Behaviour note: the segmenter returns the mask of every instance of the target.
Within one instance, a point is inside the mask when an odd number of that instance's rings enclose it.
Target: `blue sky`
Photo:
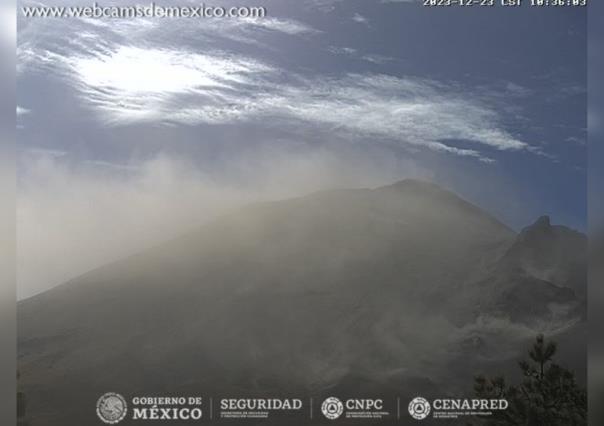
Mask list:
[[[483,207],[517,230],[544,214],[552,215],[554,222],[585,230],[586,226],[586,16],[582,8],[426,8],[413,1],[326,0],[256,1],[254,6],[266,6],[269,16],[261,20],[214,19],[94,20],[19,19],[18,66],[18,130],[23,204],[45,209],[44,203],[29,200],[37,187],[56,192],[81,179],[117,182],[124,188],[159,158],[185,162],[190,175],[221,188],[259,194],[276,181],[296,183],[268,193],[274,198],[332,186],[372,186],[408,177],[431,179]],[[216,1],[211,4],[238,4],[231,1]],[[23,216],[44,220],[31,212]],[[55,181],[64,183],[56,187],[48,186]]]

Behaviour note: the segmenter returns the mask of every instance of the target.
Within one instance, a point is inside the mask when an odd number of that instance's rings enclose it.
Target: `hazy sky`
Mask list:
[[[22,298],[192,226],[231,207],[256,199],[285,197],[331,186],[373,186],[407,177],[429,178],[463,195],[518,230],[542,214],[551,214],[555,222],[581,229],[586,228],[586,16],[581,8],[424,8],[419,2],[387,0],[261,0],[254,2],[215,1],[211,4],[265,5],[269,17],[260,20],[220,19],[93,20],[19,19],[18,37],[19,243],[19,285]]]

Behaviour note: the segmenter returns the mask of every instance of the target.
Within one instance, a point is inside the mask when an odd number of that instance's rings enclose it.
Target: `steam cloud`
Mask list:
[[[121,164],[94,162],[72,164],[67,153],[31,149],[21,156],[17,223],[18,231],[18,296],[24,298],[36,294],[102,265],[119,259],[186,232],[229,210],[257,201],[287,198],[329,188],[377,186],[408,177],[430,179],[433,175],[408,160],[395,159],[386,153],[369,155],[352,150],[345,153],[319,149],[293,153],[274,149],[260,150],[253,158],[233,159],[222,167],[228,177],[223,178],[204,173],[185,159],[167,155]]]

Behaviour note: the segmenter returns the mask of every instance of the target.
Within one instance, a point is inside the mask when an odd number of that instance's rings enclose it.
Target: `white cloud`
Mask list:
[[[469,98],[435,82],[430,81],[370,74],[366,75],[353,74],[337,79],[306,79],[302,85],[283,85],[267,90],[267,86],[254,91],[263,94],[240,93],[224,97],[219,105],[209,105],[181,110],[176,117],[172,113],[170,118],[187,122],[233,122],[258,118],[295,119],[312,124],[328,126],[332,131],[348,132],[363,138],[387,138],[397,142],[465,156],[483,157],[477,149],[484,145],[500,150],[519,150],[529,148],[526,143],[519,140],[502,128],[497,112],[478,100]],[[461,149],[449,144],[450,140],[474,141],[476,149]]]
[[[123,46],[116,51],[102,56],[70,58],[70,61],[78,76],[86,86],[102,89],[116,90],[126,94],[167,93],[183,93],[197,88],[225,86],[226,82],[241,81],[240,74],[254,71],[265,70],[266,68],[252,61],[193,53],[184,51],[157,49],[145,49]]]
[[[162,20],[144,18],[104,20],[83,18],[75,20],[71,31],[66,31],[60,20],[29,20],[26,25],[19,25],[18,64],[18,73],[23,72],[28,69],[37,70],[51,64],[60,63],[66,51],[80,52],[93,56],[117,50],[121,45],[118,39],[128,39],[127,46],[161,48],[162,43],[174,50],[171,40],[184,38],[189,41],[210,45],[218,40],[227,39],[240,43],[261,45],[260,40],[265,33],[272,33],[291,36],[300,36],[316,34],[322,32],[299,20],[271,17],[259,18],[207,19],[201,25],[197,20],[191,19],[170,20],[170,25],[163,25]],[[149,39],[155,39],[155,43],[149,43]]]
[[[587,144],[586,137],[570,136],[565,139],[566,143],[567,142],[578,145],[585,145]]]
[[[345,55],[355,55],[357,52],[357,50],[353,48],[349,47],[343,47],[331,46],[327,48],[331,53]]]
[[[394,58],[382,55],[376,54],[366,54],[361,57],[361,59],[365,60],[365,61],[380,65],[386,63],[396,60]]]
[[[18,106],[16,108],[16,113],[18,117],[21,116],[29,114],[31,111],[25,108]]]
[[[427,80],[371,74],[354,74],[328,78],[319,76],[312,78],[291,74],[287,80],[279,83],[283,74],[272,66],[253,59],[232,56],[219,52],[198,53],[181,50],[122,46],[113,51],[90,56],[66,57],[50,53],[45,58],[50,62],[61,62],[76,78],[76,86],[83,100],[98,111],[105,122],[116,124],[138,121],[175,122],[188,124],[205,123],[237,123],[256,120],[286,120],[290,123],[294,120],[363,139],[385,139],[399,143],[458,155],[475,157],[488,161],[488,157],[479,152],[481,145],[501,150],[525,150],[529,146],[505,130],[498,111],[484,101],[454,87]],[[474,141],[473,149],[455,147],[451,140]]]
[[[373,73],[307,77],[252,58],[209,49],[203,52],[185,46],[148,40],[166,34],[182,36],[197,33],[247,38],[258,31],[275,31],[292,35],[311,33],[316,31],[301,22],[272,18],[253,20],[212,20],[201,26],[156,26],[151,22],[140,26],[118,23],[110,28],[96,26],[83,22],[84,28],[72,39],[58,39],[70,44],[67,50],[58,45],[51,49],[44,30],[36,36],[35,29],[26,29],[18,51],[20,72],[29,69],[53,72],[76,89],[84,105],[96,112],[100,120],[110,125],[140,122],[231,124],[260,121],[299,127],[309,125],[352,140],[372,140],[378,143],[397,144],[489,160],[481,151],[486,147],[502,150],[528,150],[528,145],[507,131],[502,121],[502,112],[485,98],[454,86],[417,78],[385,76]],[[379,64],[391,59],[375,55],[363,55],[358,59]],[[357,56],[362,54],[350,47],[331,49],[337,53]],[[116,34],[130,36],[128,46],[114,40]],[[454,140],[474,143],[471,147],[457,147]],[[226,25],[234,31],[224,31]]]
[[[521,98],[523,97],[527,97],[533,94],[533,91],[525,87],[512,82],[508,82],[506,85],[506,90],[509,95]]]
[[[64,60],[64,56],[55,52],[42,48],[37,48],[34,44],[34,42],[29,42],[24,42],[18,44],[16,53],[17,59],[16,70],[18,75],[23,73],[28,70],[61,72],[60,68]]]
[[[356,49],[355,48],[347,47],[329,46],[327,49],[329,52],[340,55],[344,55],[357,58],[363,61],[369,62],[380,65],[393,61],[395,61],[395,58],[378,54],[366,53],[368,54],[363,54]]]
[[[355,13],[352,18],[353,21],[361,24],[368,25],[369,25],[369,22],[367,18],[362,15],[358,13]]]
[[[32,158],[43,158],[54,159],[66,156],[67,152],[65,151],[34,147],[35,148],[28,148],[26,151],[27,155],[32,156]]]
[[[249,59],[195,54],[187,52],[130,48],[123,47],[111,54],[92,58],[73,58],[69,59],[80,81],[82,96],[105,114],[108,122],[116,123],[135,120],[155,120],[186,123],[235,123],[252,120],[295,120],[347,132],[362,138],[386,138],[401,143],[459,155],[485,158],[475,149],[459,149],[447,142],[453,140],[469,141],[501,150],[519,150],[529,147],[502,128],[498,113],[483,102],[433,81],[368,74],[357,74],[328,79],[322,78],[304,79],[298,75],[294,83],[275,84],[277,71],[270,66]],[[189,102],[180,101],[178,95],[189,94]]]
[[[155,120],[170,119],[170,112],[178,115],[178,108],[175,108],[175,96],[188,94],[200,97],[217,95],[219,90],[227,90],[235,84],[249,83],[249,79],[257,73],[270,72],[271,68],[254,60],[219,54],[200,54],[184,51],[161,49],[146,49],[124,46],[107,54],[90,57],[79,56],[65,59],[74,71],[79,81],[78,85],[83,98],[107,114],[108,121]]]
[[[284,19],[269,17],[263,18],[243,18],[226,21],[226,25],[234,27],[238,27],[261,28],[284,33],[286,34],[293,35],[310,34],[319,32],[319,31],[299,21],[288,19]]]

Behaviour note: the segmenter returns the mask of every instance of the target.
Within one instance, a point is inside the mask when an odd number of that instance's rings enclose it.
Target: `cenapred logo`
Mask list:
[[[420,420],[427,418],[429,416],[431,409],[430,403],[424,398],[420,397],[415,397],[410,403],[408,407],[409,414],[415,419]]]
[[[96,410],[97,414],[101,421],[107,424],[114,424],[118,423],[124,419],[127,413],[127,404],[125,398],[118,394],[110,392],[103,395],[97,400]]]
[[[344,406],[342,402],[338,398],[334,397],[330,397],[323,401],[321,406],[321,410],[323,414],[327,419],[334,420],[340,417],[344,410]]]

